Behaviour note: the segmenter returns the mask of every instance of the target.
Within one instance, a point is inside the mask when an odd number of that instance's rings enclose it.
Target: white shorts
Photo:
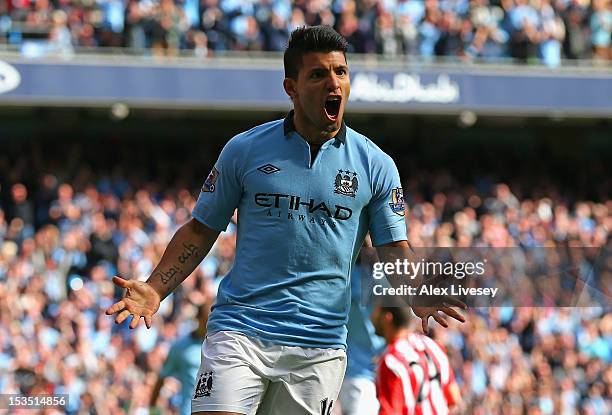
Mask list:
[[[363,378],[345,378],[340,391],[339,398],[341,405],[343,415],[375,415],[379,413],[379,402],[377,398],[375,384],[371,379]]]
[[[221,411],[234,412],[247,415],[331,415],[333,404],[337,399],[346,367],[346,355],[344,350],[338,349],[309,348],[286,346],[263,343],[259,340],[236,332],[222,331],[207,336],[202,347],[202,358],[196,381],[196,386],[192,398],[192,413],[203,411]]]

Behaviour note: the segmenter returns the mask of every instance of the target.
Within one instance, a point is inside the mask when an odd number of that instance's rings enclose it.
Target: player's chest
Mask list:
[[[306,214],[319,214],[338,219],[348,215],[353,215],[367,205],[371,197],[371,190],[365,167],[348,158],[331,157],[324,151],[320,151],[313,163],[307,163],[311,160],[296,158],[278,158],[271,160],[259,160],[249,168],[243,182],[244,196],[252,207],[264,209],[278,209],[285,211]]]

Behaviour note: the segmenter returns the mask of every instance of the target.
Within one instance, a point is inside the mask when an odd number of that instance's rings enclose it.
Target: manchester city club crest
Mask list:
[[[217,180],[219,175],[219,171],[214,167],[213,168],[209,174],[202,187],[202,192],[209,192],[211,193],[215,191],[215,184]]]
[[[198,380],[197,385],[195,390],[194,399],[198,398],[211,396],[211,392],[213,387],[213,371],[208,372],[204,372],[200,374]]]
[[[405,209],[403,193],[403,189],[398,187],[399,188],[392,189],[391,198],[392,201],[389,205],[392,211],[396,214],[403,216],[405,215]]]
[[[334,185],[335,187],[334,193],[335,193],[351,197],[355,197],[356,192],[358,188],[358,181],[356,172],[354,172],[339,170],[339,172],[336,176]]]

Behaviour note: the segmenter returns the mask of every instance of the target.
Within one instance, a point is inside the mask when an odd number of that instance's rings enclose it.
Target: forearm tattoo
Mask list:
[[[163,284],[166,285],[171,281],[176,282],[177,274],[182,274],[182,269],[176,266],[172,266],[166,271],[157,271],[155,275],[159,276]]]
[[[178,259],[181,264],[184,264],[191,256],[195,255],[197,256],[199,252],[199,248],[196,245],[192,244],[186,245],[188,244],[183,243],[183,252],[179,255]]]
[[[183,269],[175,264],[165,271],[158,271],[153,275],[159,276],[161,280],[164,285],[168,285],[170,283],[176,283],[178,276],[183,276]],[[189,244],[183,243],[183,250],[177,258],[180,264],[185,264],[190,258],[199,256],[200,248],[193,244]]]

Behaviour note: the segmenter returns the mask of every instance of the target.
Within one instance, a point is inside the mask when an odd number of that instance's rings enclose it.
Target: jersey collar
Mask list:
[[[295,126],[293,120],[294,110],[291,110],[285,118],[283,124],[285,137],[288,137],[291,132],[295,131]],[[341,143],[345,144],[346,140],[346,126],[343,119],[342,124],[340,129],[334,138],[338,139]]]

